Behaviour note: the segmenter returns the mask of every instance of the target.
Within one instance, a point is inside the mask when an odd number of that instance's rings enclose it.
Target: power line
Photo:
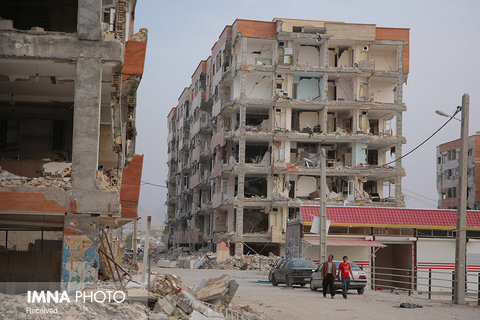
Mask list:
[[[402,190],[407,192],[419,196],[428,200],[430,200],[437,203],[438,200],[430,198],[427,197],[421,194],[408,190],[404,188],[402,188]]]
[[[437,203],[435,204],[426,201],[411,195],[406,194],[408,200],[409,199],[416,200],[417,202],[421,202],[427,205],[435,207],[437,206]]]
[[[144,181],[142,181],[140,182],[144,185],[148,185],[164,188],[168,188],[167,186],[156,184]]]
[[[400,157],[396,159],[385,164],[384,163],[385,166],[398,161],[402,159],[410,154],[416,150],[424,144],[429,140],[435,135],[444,127],[461,111],[461,107],[459,105],[456,110],[454,114],[438,129],[427,138],[418,145],[413,149]]]

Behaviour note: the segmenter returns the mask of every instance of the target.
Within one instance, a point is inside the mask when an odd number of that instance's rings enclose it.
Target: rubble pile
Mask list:
[[[159,267],[164,268],[207,269],[232,270],[252,270],[269,271],[272,265],[279,257],[271,253],[267,256],[257,254],[253,254],[237,256],[229,256],[224,259],[220,260],[214,252],[204,250],[191,254],[183,251],[182,248],[175,248],[165,252],[156,254],[153,258],[154,261]]]
[[[18,176],[9,172],[5,170],[0,170],[0,187],[13,187],[18,186],[41,187],[55,187],[65,189],[70,189],[72,186],[71,181],[71,177],[56,178],[51,176],[30,178],[26,177]]]
[[[231,306],[231,302],[238,288],[238,283],[227,275],[202,281],[199,286],[193,289],[185,285],[178,276],[171,274],[157,275],[151,283],[151,291],[150,295],[158,299],[153,310],[155,314],[159,315],[161,319],[225,319],[224,313],[227,309],[230,314],[234,313],[238,315],[238,319],[249,320],[261,320],[263,319],[261,314],[249,306]]]
[[[217,269],[228,270],[253,270],[270,271],[272,265],[279,257],[271,253],[270,252],[269,256],[265,256],[256,254],[252,255],[245,255],[228,257],[225,261],[217,264],[213,267]]]
[[[0,167],[0,187],[13,187],[17,186],[36,187],[54,187],[68,190],[72,188],[72,180],[71,176],[72,168],[72,163],[66,162],[48,162],[43,164],[42,176],[30,178],[30,177],[19,176],[5,170]],[[106,190],[114,190],[118,189],[118,176],[111,170],[104,171],[103,169],[97,171],[97,183],[100,188]]]
[[[102,319],[114,319],[118,320],[143,319],[148,319],[148,309],[144,305],[137,303],[133,304],[127,303],[92,303],[88,301],[83,304],[83,301],[75,302],[75,299],[72,299],[71,303],[63,302],[65,303],[38,303],[32,304],[28,302],[26,295],[10,295],[0,293],[0,310],[2,310],[1,319],[28,319],[37,320],[48,319],[77,320]],[[48,309],[53,310],[57,309],[57,313],[46,313],[26,314],[26,307]]]

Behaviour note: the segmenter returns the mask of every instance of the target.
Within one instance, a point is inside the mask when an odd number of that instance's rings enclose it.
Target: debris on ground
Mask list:
[[[211,251],[202,250],[191,254],[182,248],[175,248],[164,252],[153,253],[152,258],[158,267],[165,268],[203,269],[236,270],[251,270],[270,271],[272,265],[279,257],[271,253],[267,256],[256,254],[252,254],[237,256],[229,256],[219,261],[216,254]]]
[[[238,319],[262,320],[262,314],[258,312],[249,306],[232,306],[232,300],[238,288],[238,283],[227,275],[224,275],[220,277],[203,280],[197,287],[193,289],[185,285],[178,276],[171,274],[159,275],[156,275],[151,284],[151,296],[158,299],[154,307],[154,312],[160,314],[168,319],[205,319],[209,318],[218,319],[225,319],[225,313],[238,315]]]
[[[423,308],[423,306],[418,304],[405,302],[400,304],[400,308],[412,308],[410,309],[417,308]]]

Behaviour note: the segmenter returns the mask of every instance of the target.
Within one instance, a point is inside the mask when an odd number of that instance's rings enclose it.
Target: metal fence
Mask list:
[[[375,267],[365,266],[364,271],[368,275],[367,280],[368,286],[373,290],[380,290],[401,291],[407,293],[409,296],[414,294],[419,297],[424,297],[429,299],[436,298],[445,298],[453,300],[454,296],[455,278],[455,271],[447,270],[422,269],[414,268],[407,269],[383,267]],[[467,272],[465,282],[465,295],[466,301],[475,301],[480,306],[480,273]]]

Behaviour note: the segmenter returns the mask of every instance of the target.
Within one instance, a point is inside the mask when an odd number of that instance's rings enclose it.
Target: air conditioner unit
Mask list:
[[[369,46],[368,45],[364,45],[362,49],[363,52],[368,52],[369,50]]]

